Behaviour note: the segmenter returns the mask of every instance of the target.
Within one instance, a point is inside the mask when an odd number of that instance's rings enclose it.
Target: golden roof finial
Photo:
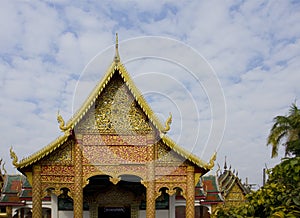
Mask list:
[[[172,115],[170,111],[169,116],[166,121],[165,124],[165,130],[164,128],[163,133],[167,133],[170,129],[170,126],[172,122]]]
[[[18,167],[19,163],[18,165],[18,158],[14,151],[13,150],[12,146],[11,145],[10,152],[10,156],[12,160],[13,165],[16,167]]]
[[[115,48],[115,54],[114,61],[116,62],[120,62],[120,58],[118,48],[118,33],[116,33],[116,37]]]

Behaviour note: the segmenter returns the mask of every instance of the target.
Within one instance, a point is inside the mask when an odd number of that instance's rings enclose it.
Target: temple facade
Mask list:
[[[238,173],[236,173],[230,169],[223,169],[225,170],[218,175],[210,175],[201,177],[195,188],[195,217],[200,218],[208,218],[213,216],[218,208],[222,207],[239,205],[246,201],[245,195],[249,193],[251,185],[247,184],[242,184],[240,179],[238,177]],[[0,183],[0,217],[11,218],[26,218],[32,216],[32,188],[27,179],[24,175],[9,175],[0,171],[0,176],[2,183]],[[58,196],[48,193],[42,200],[42,218],[59,217],[72,217],[73,209],[73,199],[67,195],[67,190],[62,190],[61,194]],[[170,196],[165,193],[156,199],[156,209],[158,216],[156,217],[166,217],[185,218],[185,199],[180,193]],[[115,213],[124,213],[126,208],[105,208],[106,214],[110,210]],[[145,213],[145,200],[139,206],[139,213],[141,214]],[[84,217],[89,217],[89,208],[88,204],[84,204]],[[102,208],[100,214],[104,212],[104,208]]]
[[[195,218],[195,188],[201,177],[213,168],[216,154],[212,155],[211,160],[207,163],[201,160],[175,143],[167,134],[172,120],[171,114],[164,124],[161,123],[133,82],[125,67],[120,60],[118,49],[118,42],[116,42],[115,56],[104,77],[98,84],[83,104],[67,123],[58,113],[59,127],[63,134],[43,148],[20,161],[11,148],[10,153],[14,166],[24,175],[32,188],[32,196],[31,209],[32,217],[39,218],[48,216],[44,207],[45,199],[50,199],[52,209],[50,217],[73,217],[77,218],[88,217],[92,218],[105,217],[115,217],[132,218],[145,217],[149,218],[160,217],[176,217],[176,202],[184,208],[184,218]],[[182,199],[176,200],[176,196],[182,196]]]

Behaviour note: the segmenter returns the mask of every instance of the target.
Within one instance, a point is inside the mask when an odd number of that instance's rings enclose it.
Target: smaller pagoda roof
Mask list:
[[[22,175],[5,175],[5,178],[4,185],[1,192],[0,205],[24,205],[24,203],[20,200],[19,195],[19,194],[22,189],[22,182],[25,177]]]
[[[216,176],[210,175],[209,176],[205,176],[200,179],[196,186],[196,194],[198,189],[199,190],[198,194],[195,195],[198,196],[202,194],[204,195],[202,204],[216,204],[224,201],[220,192],[218,183],[217,178]]]
[[[225,196],[228,194],[235,184],[237,184],[245,195],[249,193],[250,191],[250,189],[244,185],[242,183],[239,177],[236,175],[230,170],[225,169],[223,173],[219,176],[218,180],[221,187],[221,191],[224,195]]]

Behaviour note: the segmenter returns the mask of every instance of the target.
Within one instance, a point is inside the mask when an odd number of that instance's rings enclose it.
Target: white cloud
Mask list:
[[[66,120],[72,114],[73,95],[77,106],[103,75],[113,57],[114,48],[106,49],[113,44],[115,32],[119,32],[121,59],[125,62],[146,52],[160,56],[172,57],[173,62],[166,62],[151,60],[124,63],[142,91],[157,93],[147,98],[156,100],[149,103],[164,120],[171,110],[174,114],[174,120],[170,134],[189,150],[195,139],[192,134],[198,134],[196,129],[191,128],[199,125],[200,138],[193,151],[207,160],[217,145],[207,148],[207,152],[203,154],[203,143],[207,140],[212,117],[218,128],[222,125],[222,117],[218,106],[212,115],[210,110],[212,105],[217,105],[221,97],[217,97],[216,83],[211,83],[208,71],[201,68],[201,64],[192,62],[188,55],[193,50],[186,50],[167,56],[171,51],[177,51],[166,39],[160,46],[149,39],[145,45],[136,39],[136,44],[121,42],[132,37],[155,35],[173,38],[186,43],[203,55],[213,67],[224,91],[227,108],[227,121],[225,134],[219,151],[218,162],[223,164],[225,155],[242,178],[249,177],[250,182],[261,183],[261,171],[265,164],[272,165],[280,159],[270,160],[270,148],[264,146],[273,116],[286,113],[291,102],[299,98],[300,32],[298,22],[300,18],[299,3],[287,1],[226,1],[221,4],[217,1],[195,1],[189,2],[159,1],[92,1],[85,3],[78,1],[50,1],[3,1],[0,10],[0,25],[2,30],[0,34],[0,127],[2,143],[0,153],[9,166],[10,161],[8,151],[10,145],[14,145],[16,151],[20,157],[27,156],[51,141],[60,134],[56,122],[56,111],[60,110]],[[179,65],[188,66],[191,72],[203,70],[200,85]],[[165,73],[165,80],[158,82],[153,73],[151,77],[140,74],[150,72]],[[193,119],[197,114],[194,107],[190,107],[192,98],[197,100],[200,118]],[[76,91],[76,81],[79,77],[80,81]],[[89,66],[84,67],[98,54]],[[179,119],[184,116],[185,123]],[[215,139],[211,143],[219,143]]]

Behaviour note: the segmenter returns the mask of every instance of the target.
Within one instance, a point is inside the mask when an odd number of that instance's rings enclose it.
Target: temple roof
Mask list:
[[[0,189],[0,205],[8,206],[12,206],[25,205],[24,199],[25,200],[33,201],[32,200],[32,188],[28,181],[28,180],[25,176],[21,175],[5,175],[4,185],[2,189],[1,191]],[[48,201],[51,199],[47,196],[42,199]]]
[[[209,204],[223,202],[224,200],[220,192],[219,185],[217,179],[217,177],[212,175],[210,175],[208,176],[202,177],[202,182],[203,190],[205,190],[205,193],[204,204]],[[198,186],[200,187],[201,180],[200,179]]]
[[[227,170],[225,169],[223,173],[219,176],[218,181],[220,185],[221,189],[221,191],[225,197],[228,194],[235,184],[237,184],[245,195],[249,193],[250,191],[250,189],[244,185],[242,183],[239,177],[232,172],[231,170]]]
[[[1,205],[23,205],[23,204],[19,198],[19,194],[22,189],[22,182],[25,177],[21,175],[5,175],[4,185],[3,186],[1,191],[0,204]]]
[[[184,149],[171,140],[166,134],[168,128],[162,124],[148,104],[141,93],[135,85],[125,67],[120,60],[118,48],[118,42],[116,39],[116,48],[114,60],[107,70],[105,75],[101,81],[97,85],[79,109],[71,118],[66,124],[60,115],[58,115],[58,121],[60,124],[60,128],[64,133],[64,135],[59,137],[55,140],[42,149],[38,151],[30,156],[23,159],[19,162],[14,152],[11,149],[11,156],[13,159],[13,164],[19,169],[26,167],[40,160],[47,155],[51,153],[62,145],[66,141],[77,124],[78,124],[93,105],[104,89],[109,83],[114,75],[118,73],[132,94],[134,98],[138,104],[149,120],[158,131],[160,136],[164,143],[176,152],[193,163],[202,168],[208,171],[214,166],[214,162],[216,158],[216,154],[213,155],[209,163],[205,163],[199,158]]]

